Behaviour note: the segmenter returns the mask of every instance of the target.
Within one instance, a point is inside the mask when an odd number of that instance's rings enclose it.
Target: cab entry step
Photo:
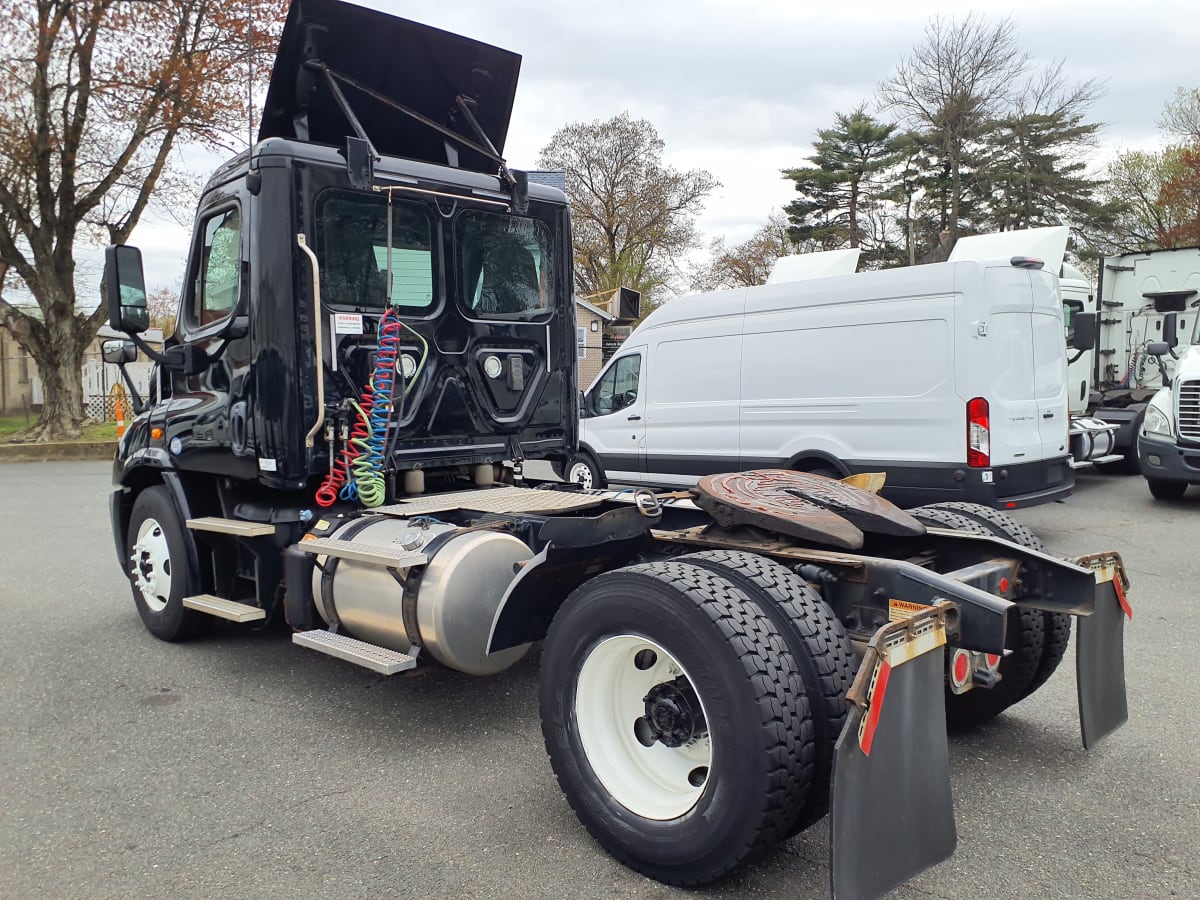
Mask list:
[[[200,517],[186,520],[186,527],[192,530],[213,532],[233,535],[241,537],[254,537],[272,535],[276,533],[276,526],[270,523],[254,522],[245,520],[216,517]]]
[[[182,602],[185,607],[193,609],[221,618],[240,623],[265,619],[266,613],[262,608],[245,604],[208,594],[183,598]]]
[[[293,643],[361,666],[384,675],[391,675],[414,668],[418,660],[413,656],[325,630],[318,629],[293,634]]]

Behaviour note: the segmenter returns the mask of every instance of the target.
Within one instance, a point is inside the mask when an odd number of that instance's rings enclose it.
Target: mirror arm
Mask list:
[[[144,401],[137,390],[131,377],[126,370],[126,363],[122,362],[118,364],[118,368],[125,383],[129,391],[134,414],[139,415],[145,410],[146,406]]]
[[[148,357],[153,361],[161,365],[167,365],[165,356],[152,348],[136,333],[125,332],[131,341]]]
[[[1086,351],[1082,350],[1078,350],[1075,355],[1068,360],[1068,365],[1073,364],[1079,360],[1083,356]]]

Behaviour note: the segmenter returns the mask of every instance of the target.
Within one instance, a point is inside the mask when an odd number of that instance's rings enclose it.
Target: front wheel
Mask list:
[[[144,490],[135,501],[128,530],[126,564],[135,603],[146,629],[165,642],[185,640],[198,634],[211,620],[207,615],[183,606],[183,599],[195,593],[197,577],[188,557],[183,527],[166,487],[156,486]]]
[[[566,482],[580,484],[585,489],[603,489],[607,483],[603,470],[595,459],[587,451],[582,451],[567,465]]]
[[[1186,491],[1188,482],[1159,479],[1147,479],[1147,484],[1150,492],[1156,499],[1168,501],[1181,499]]]
[[[540,677],[542,729],[553,769],[571,806],[593,837],[620,862],[655,879],[677,885],[701,885],[723,876],[752,854],[767,849],[787,835],[804,806],[813,769],[813,731],[803,683],[779,633],[758,605],[721,575],[682,563],[657,561],[600,575],[576,590],[553,619],[544,647]]]

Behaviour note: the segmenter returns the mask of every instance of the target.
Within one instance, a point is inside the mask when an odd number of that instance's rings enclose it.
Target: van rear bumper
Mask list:
[[[884,472],[888,478],[882,492],[885,498],[902,507],[909,508],[937,502],[966,501],[1001,509],[1016,509],[1060,500],[1071,494],[1075,483],[1075,474],[1069,463],[1069,455],[1051,459],[982,469],[973,469],[961,464],[934,462],[857,461],[847,465],[852,473],[869,472]],[[990,475],[990,482],[983,479]]]

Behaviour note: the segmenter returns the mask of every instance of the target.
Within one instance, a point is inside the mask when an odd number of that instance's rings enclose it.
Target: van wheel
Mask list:
[[[1022,546],[1042,552],[1047,552],[1046,544],[1031,530],[1006,513],[983,505],[964,502],[946,502],[931,505],[927,508],[943,509],[960,514],[975,521],[993,534]],[[1041,687],[1054,673],[1064,657],[1069,644],[1072,627],[1072,617],[1067,614],[1044,611],[1044,639],[1042,657],[1030,683],[1025,689],[1024,696],[1028,696]]]
[[[1160,479],[1147,479],[1147,485],[1153,497],[1160,500],[1177,500],[1183,497],[1188,486],[1188,482]]]
[[[544,644],[540,675],[541,722],[548,755],[566,798],[590,834],[624,865],[667,884],[695,885],[711,882],[783,838],[806,800],[813,769],[812,721],[804,688],[786,644],[762,609],[728,580],[715,573],[679,562],[654,562],[612,571],[594,578],[575,590],[553,619]]]
[[[156,637],[165,641],[182,641],[196,636],[212,621],[209,616],[183,606],[183,598],[194,594],[198,579],[188,559],[183,528],[166,487],[156,486],[140,492],[134,504],[129,525],[126,547],[126,568],[136,606],[146,628]]]
[[[1001,660],[998,670],[1001,680],[995,687],[989,689],[977,687],[964,694],[955,694],[947,683],[945,694],[947,726],[950,731],[968,730],[990,720],[1025,697],[1041,665],[1045,642],[1045,620],[1042,611],[1018,607],[1011,610],[1006,645],[1011,652]],[[929,526],[991,536],[996,534],[976,520],[933,505],[908,510],[914,517]]]
[[[838,480],[844,477],[842,473],[833,464],[826,462],[813,461],[811,462],[802,462],[792,467],[793,470],[828,478]]]
[[[753,553],[727,550],[712,550],[680,556],[680,561],[696,565],[722,575],[741,589],[764,610],[784,639],[801,675],[812,712],[815,752],[814,769],[809,797],[791,831],[796,833],[816,823],[828,813],[834,745],[840,734],[849,710],[846,694],[852,684],[859,663],[841,622],[819,593],[799,576],[778,562]]]
[[[602,489],[606,487],[607,483],[603,470],[595,459],[585,451],[580,451],[567,467],[565,480],[569,483],[579,484],[586,489]]]

